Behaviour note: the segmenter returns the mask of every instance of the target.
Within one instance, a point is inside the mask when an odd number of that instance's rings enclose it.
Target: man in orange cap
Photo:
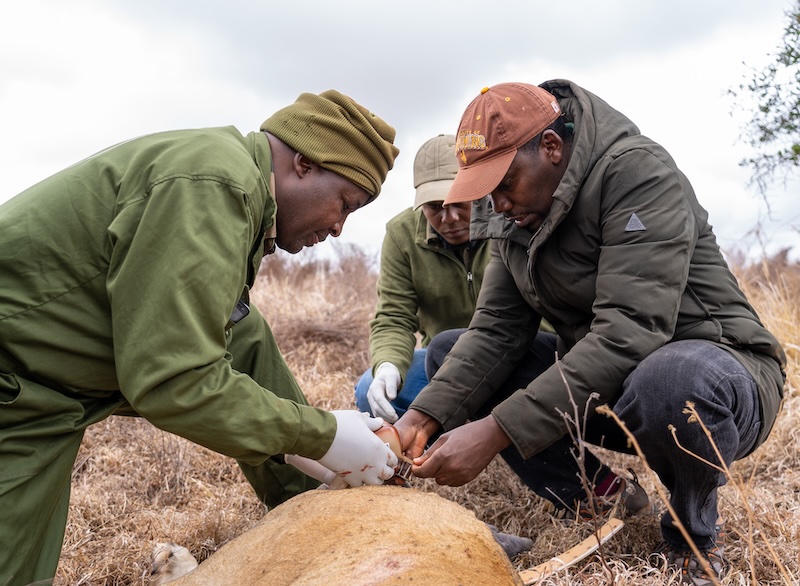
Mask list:
[[[665,555],[687,584],[707,584],[725,568],[717,538],[717,487],[726,481],[720,472],[682,449],[715,463],[718,458],[699,425],[682,412],[691,401],[727,464],[752,452],[770,433],[783,395],[785,356],[776,338],[766,330],[737,284],[719,250],[705,210],[699,204],[689,182],[666,151],[600,98],[567,80],[553,80],[538,86],[512,82],[484,89],[465,110],[458,130],[456,147],[460,168],[444,204],[487,199],[473,205],[472,233],[493,239],[493,253],[470,328],[458,338],[443,332],[429,345],[428,358],[433,377],[397,424],[406,453],[415,458],[414,474],[456,487],[473,479],[500,452],[533,490],[554,501],[571,504],[583,491],[572,451],[575,418],[587,442],[629,452],[625,436],[612,420],[594,414],[594,406],[609,404],[637,439],[649,463],[670,491],[672,507],[704,558],[697,558],[667,512],[661,521]],[[585,467],[589,480],[601,485],[610,472],[587,451]],[[537,330],[543,317],[555,328],[555,336]],[[506,222],[488,221],[490,208],[505,215]],[[423,455],[428,440],[439,431],[444,432]],[[447,354],[440,366],[432,359]]]

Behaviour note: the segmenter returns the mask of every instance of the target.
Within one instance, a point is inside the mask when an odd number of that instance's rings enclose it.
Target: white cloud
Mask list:
[[[568,4],[475,0],[382,4],[361,0],[260,3],[244,0],[224,2],[177,0],[27,0],[23,2],[0,1],[0,151],[4,181],[0,201],[80,158],[130,137],[166,129],[233,124],[246,133],[276,109],[294,100],[300,92],[335,88],[352,96],[396,126],[401,153],[378,200],[348,220],[342,239],[378,250],[387,220],[412,203],[412,163],[418,146],[439,132],[455,132],[462,111],[482,86],[515,79],[533,83],[564,76],[590,89],[634,120],[644,132],[666,146],[692,181],[724,247],[736,242],[764,212],[757,197],[746,189],[747,171],[737,166],[745,147],[736,141],[740,122],[731,118],[725,91],[741,80],[743,60],[754,66],[776,47],[782,36],[785,0],[646,3],[630,0],[601,3],[579,0]],[[791,214],[779,185],[773,197],[783,221]]]
[[[109,145],[142,134],[180,127],[247,123],[244,129],[249,129],[250,121],[237,117],[235,112],[256,110],[271,111],[279,106],[257,98],[252,90],[210,76],[203,66],[210,48],[203,45],[202,39],[184,34],[154,36],[144,28],[133,25],[98,1],[64,3],[40,0],[14,4],[12,19],[7,12],[0,20],[0,73],[0,126],[4,131],[0,146],[0,159],[5,167],[2,200],[50,174]]]

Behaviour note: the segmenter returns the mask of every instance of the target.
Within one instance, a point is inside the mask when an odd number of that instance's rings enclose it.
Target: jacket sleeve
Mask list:
[[[335,431],[335,419],[328,413],[281,398],[257,385],[250,377],[233,370],[226,356],[226,324],[244,286],[249,249],[255,240],[262,210],[253,209],[252,199],[240,188],[220,180],[174,177],[155,185],[149,194],[120,211],[109,229],[113,250],[107,282],[112,318],[115,359],[121,392],[137,412],[157,426],[216,451],[256,465],[274,453],[296,453],[319,459],[330,445]]]
[[[668,161],[646,149],[633,149],[610,159],[602,174],[602,190],[598,219],[601,237],[591,321],[587,332],[556,364],[494,409],[493,415],[525,458],[529,457],[548,446],[566,431],[563,414],[583,413],[594,392],[598,403],[606,403],[620,392],[625,378],[647,356],[672,338],[677,321],[681,296],[686,286],[693,250],[697,239],[695,220],[685,193],[685,179]],[[645,229],[631,229],[628,224],[634,212]]]
[[[513,277],[500,257],[495,245],[491,244],[492,255],[486,267],[475,313],[466,332],[462,334],[431,381],[413,401],[413,408],[426,413],[438,421],[446,431],[464,423],[482,408],[502,382],[509,377],[515,366],[528,351],[537,333],[541,317],[527,303],[519,292]]]
[[[381,265],[377,288],[378,299],[374,318],[370,322],[370,352],[373,371],[383,362],[390,362],[397,366],[404,381],[412,360],[416,342],[416,333],[420,326],[418,317],[419,297],[413,282],[412,263],[405,248],[397,242],[398,236],[403,237],[390,223],[383,241],[381,253]],[[397,229],[402,228],[402,224],[396,224]]]

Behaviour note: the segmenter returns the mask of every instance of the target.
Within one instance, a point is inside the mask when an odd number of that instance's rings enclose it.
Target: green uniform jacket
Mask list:
[[[271,156],[268,140],[262,132],[243,136],[233,127],[159,133],[126,142],[97,154],[37,184],[0,207],[0,371],[10,371],[74,397],[87,405],[127,405],[157,426],[216,451],[255,465],[278,453],[296,453],[315,458],[323,456],[335,435],[335,419],[329,413],[277,397],[231,367],[227,347],[231,334],[228,321],[246,286],[252,285],[264,252],[264,235],[274,224],[276,205],[270,188]],[[287,384],[295,383],[287,369]]]
[[[411,406],[427,413],[449,430],[462,424],[484,404],[529,348],[541,317],[546,318],[558,333],[559,362],[492,410],[495,418],[525,459],[532,456],[566,433],[561,413],[575,413],[562,378],[563,373],[580,414],[595,391],[603,404],[617,396],[626,377],[646,356],[673,340],[705,339],[727,349],[753,374],[760,393],[762,427],[758,443],[763,442],[774,423],[783,395],[785,356],[777,340],[762,325],[724,261],[706,216],[688,181],[662,147],[640,134],[635,124],[600,99],[570,82],[558,80],[544,84],[575,124],[574,150],[548,216],[534,236],[502,220],[482,221],[482,210],[473,208],[474,236],[497,237],[470,330],[459,339],[439,372]]]
[[[403,380],[410,365],[416,344],[416,332],[422,335],[421,345],[425,347],[435,335],[444,330],[467,327],[474,312],[486,265],[489,259],[489,243],[483,240],[460,253],[446,247],[430,226],[421,209],[408,208],[388,222],[382,246],[377,305],[375,317],[371,320],[370,349],[373,372],[382,362],[389,362],[397,366]]]

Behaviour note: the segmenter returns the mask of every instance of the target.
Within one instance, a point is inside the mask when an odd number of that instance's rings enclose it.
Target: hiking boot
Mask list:
[[[695,586],[708,586],[716,583],[714,582],[690,548],[676,548],[663,541],[655,550],[654,555],[664,556],[661,559],[666,561],[667,567],[679,573],[680,583]],[[708,550],[699,551],[709,564],[711,571],[716,582],[720,582],[727,568],[727,563],[724,558],[723,552],[727,533],[724,521],[718,519],[715,526],[716,533],[714,546]]]
[[[723,550],[727,539],[727,531],[725,526],[725,522],[719,517],[715,525],[715,529],[716,535],[715,540],[715,544],[718,549]]]
[[[577,502],[575,510],[568,511],[580,520],[585,521],[592,521],[595,516],[606,518],[614,516],[622,519],[630,517],[651,508],[650,500],[645,490],[638,482],[638,478],[633,471],[629,470],[633,478],[625,478],[621,476],[617,476],[605,494],[601,496],[595,495],[591,502],[587,497]]]
[[[726,570],[726,563],[723,556],[723,549],[717,546],[700,552],[708,563],[713,579],[705,569],[694,553],[689,549],[679,549],[664,543],[657,548],[656,553],[664,557],[668,568],[678,573],[680,583],[693,586],[710,586],[720,582]]]

